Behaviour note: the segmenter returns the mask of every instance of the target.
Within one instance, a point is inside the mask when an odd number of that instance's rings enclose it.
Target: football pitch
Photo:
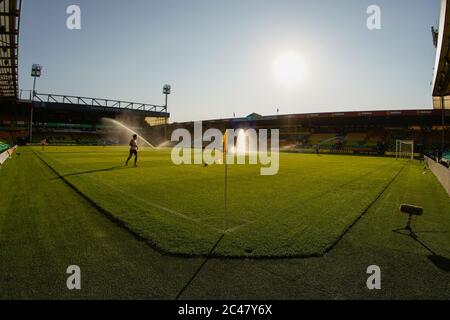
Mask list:
[[[322,255],[334,244],[345,231],[377,198],[404,166],[406,162],[385,158],[281,154],[279,174],[274,176],[261,176],[257,165],[229,165],[227,207],[225,211],[224,196],[224,166],[181,165],[177,166],[172,163],[169,150],[153,150],[141,151],[138,168],[124,166],[127,149],[118,147],[103,148],[51,147],[44,152],[36,151],[55,171],[83,194],[135,232],[163,251],[185,255],[207,255],[224,233],[212,255],[234,257],[280,257]]]
[[[55,266],[68,265],[78,258],[90,266],[93,290],[82,293],[82,297],[145,297],[236,298],[365,297],[365,267],[375,263],[383,265],[392,288],[380,297],[445,297],[449,295],[450,249],[450,201],[437,180],[419,161],[396,160],[392,158],[281,153],[279,174],[274,176],[261,176],[257,165],[229,165],[228,170],[228,206],[224,207],[224,165],[173,165],[169,150],[144,149],[139,154],[138,167],[125,166],[127,147],[69,147],[51,146],[42,151],[40,147],[22,147],[1,170],[0,191],[1,271],[6,287],[2,292],[2,297],[52,297],[51,292],[45,290],[64,280],[65,274],[58,273]],[[396,229],[406,226],[407,217],[398,211],[402,202],[425,207],[424,216],[413,220],[413,227],[419,236],[418,243]],[[120,289],[114,290],[104,283],[106,261],[118,270],[115,280]],[[38,278],[26,272],[30,265],[45,269],[48,278]],[[418,273],[424,276],[407,286],[398,282]],[[54,289],[54,297],[71,297],[69,292]],[[145,246],[132,244],[126,238],[130,233]],[[29,292],[17,285],[17,279],[36,291]],[[150,295],[142,294],[148,287],[161,289]],[[300,284],[309,289],[301,293],[292,288]],[[190,276],[198,274],[196,282],[191,283]],[[219,288],[210,285],[217,281],[223,285]],[[151,286],[146,277],[151,268]],[[148,257],[152,251],[158,252],[157,257]],[[204,259],[212,260],[203,268]],[[259,291],[261,286],[266,287],[265,293]],[[166,268],[171,276],[164,275]],[[337,278],[335,272],[343,274]]]

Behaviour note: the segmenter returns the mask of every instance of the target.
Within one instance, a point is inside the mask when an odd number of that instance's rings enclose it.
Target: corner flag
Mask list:
[[[227,131],[225,130],[223,137],[223,150],[224,162],[225,164],[225,159],[227,152]]]
[[[227,213],[226,215],[227,207],[227,183],[228,177],[227,158],[226,160],[227,152],[227,132],[226,129],[223,138],[223,161],[225,170],[224,175],[224,210],[225,208],[224,215],[224,233],[226,232],[227,228]]]

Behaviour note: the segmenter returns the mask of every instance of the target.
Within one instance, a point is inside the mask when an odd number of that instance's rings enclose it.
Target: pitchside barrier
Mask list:
[[[15,147],[12,147],[0,154],[0,165],[2,165],[5,161],[11,157],[15,150],[16,150],[17,146],[13,146]]]
[[[432,159],[425,156],[425,160],[427,164],[430,169],[440,182],[449,195],[450,197],[450,169],[447,168],[441,164],[437,162]]]

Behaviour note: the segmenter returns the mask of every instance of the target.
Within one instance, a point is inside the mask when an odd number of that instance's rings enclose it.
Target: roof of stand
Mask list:
[[[0,0],[0,100],[10,99],[13,100],[17,99],[18,93],[18,51],[19,31],[21,7],[22,1],[20,0]]]

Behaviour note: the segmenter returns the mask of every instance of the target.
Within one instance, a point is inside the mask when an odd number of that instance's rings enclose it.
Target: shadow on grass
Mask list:
[[[425,233],[449,233],[450,231],[438,230],[422,230],[420,231],[415,231],[416,234]]]
[[[130,168],[130,167],[123,165],[119,166],[115,166],[115,167],[101,169],[93,170],[78,172],[73,173],[56,177],[51,179],[51,180],[55,180],[71,176],[79,175],[83,174],[87,174],[99,172],[103,172],[117,170],[125,169]]]
[[[420,240],[415,232],[411,229],[403,228],[392,230],[392,232],[405,236],[409,237],[419,244],[424,248],[431,254],[427,257],[436,267],[443,271],[450,273],[450,259],[439,255],[435,252],[428,246],[424,242]],[[446,231],[420,231],[423,232],[427,232],[446,233]],[[408,232],[401,232],[406,231]]]
[[[442,256],[436,255],[432,255],[428,256],[428,258],[435,266],[444,271],[450,273],[450,259],[447,258]]]

